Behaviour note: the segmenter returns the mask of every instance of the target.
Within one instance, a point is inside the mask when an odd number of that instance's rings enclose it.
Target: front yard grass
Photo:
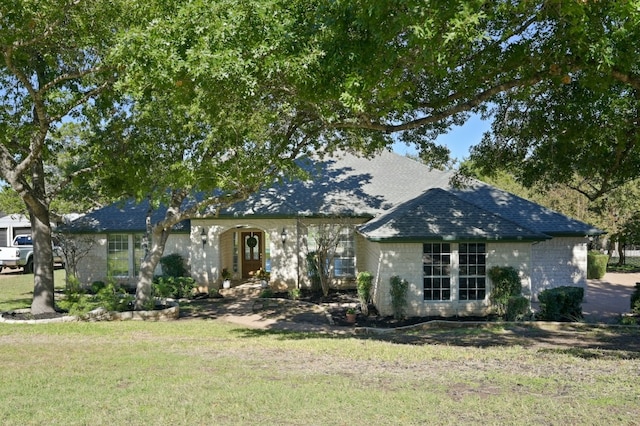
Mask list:
[[[467,344],[403,343],[385,341],[374,336],[326,335],[246,329],[216,320],[193,319],[170,322],[113,322],[24,325],[0,324],[0,360],[2,385],[0,389],[0,417],[4,424],[285,424],[297,425],[396,424],[635,424],[640,416],[640,357],[584,357],[581,353],[524,346],[517,341],[480,347]],[[31,290],[10,286],[0,279],[0,305],[12,307]],[[434,331],[424,330],[425,337],[437,337]],[[5,289],[14,288],[18,294],[9,294]],[[487,331],[499,335],[501,328]]]

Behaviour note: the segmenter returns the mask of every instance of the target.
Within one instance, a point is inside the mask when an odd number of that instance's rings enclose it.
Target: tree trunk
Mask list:
[[[34,291],[31,309],[32,315],[55,312],[54,290],[53,255],[51,233],[51,227],[49,217],[48,210],[36,212],[29,208],[32,233],[33,246],[34,274]]]
[[[135,310],[145,310],[152,304],[152,287],[154,272],[164,252],[166,243],[170,232],[157,224],[153,229],[150,244],[152,246],[141,263],[136,289]]]

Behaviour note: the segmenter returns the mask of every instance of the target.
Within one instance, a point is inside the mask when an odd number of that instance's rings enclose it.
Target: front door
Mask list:
[[[248,278],[252,277],[254,273],[262,267],[262,260],[263,232],[241,232],[242,248],[242,278]]]

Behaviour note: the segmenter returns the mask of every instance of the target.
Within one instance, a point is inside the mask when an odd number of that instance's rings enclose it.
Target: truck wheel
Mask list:
[[[27,262],[24,267],[24,272],[25,274],[29,274],[33,273],[33,259],[31,258],[27,260]]]

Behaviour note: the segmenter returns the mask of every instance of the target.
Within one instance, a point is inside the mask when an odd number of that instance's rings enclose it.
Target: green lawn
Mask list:
[[[607,267],[607,271],[612,272],[640,272],[640,257],[627,257],[625,260],[625,265],[619,266],[617,264],[620,258],[614,257],[609,259]]]
[[[213,320],[182,320],[164,323],[130,322],[23,325],[0,324],[0,424],[34,424],[97,425],[130,424],[280,424],[289,425],[504,424],[636,424],[640,415],[640,358],[578,356],[573,351],[551,351],[511,344],[482,348],[460,345],[398,344],[363,336],[330,336],[251,330]],[[29,284],[20,276],[0,278],[0,307],[28,306]]]

